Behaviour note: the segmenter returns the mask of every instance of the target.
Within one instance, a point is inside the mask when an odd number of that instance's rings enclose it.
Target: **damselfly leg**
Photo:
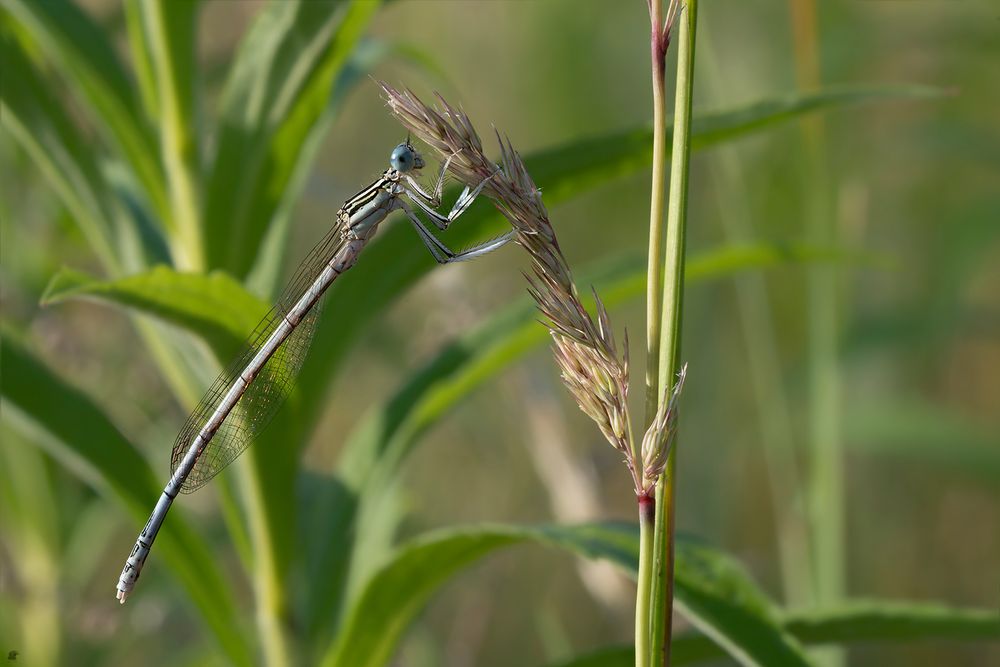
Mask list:
[[[457,252],[450,249],[429,230],[413,209],[406,201],[399,199],[395,205],[404,212],[413,225],[425,246],[438,263],[444,264],[472,259],[486,254],[502,246],[514,238],[516,232],[510,231],[499,237]],[[446,230],[451,223],[469,208],[489,181],[499,173],[499,169],[482,181],[473,190],[466,186],[449,213],[444,216],[429,205],[436,199],[430,197],[411,179],[407,179],[417,190],[404,187],[403,194],[420,208],[434,223],[440,230]],[[435,189],[438,202],[440,197],[437,193],[441,184],[440,180]]]
[[[446,230],[452,222],[468,209],[491,179],[495,177],[501,170],[497,169],[494,173],[484,179],[472,190],[469,186],[465,187],[448,214],[444,215],[436,210],[436,206],[440,205],[440,196],[436,190],[437,198],[429,197],[416,183],[411,177],[407,176],[406,180],[408,184],[403,186],[403,193],[410,201],[418,206],[432,221],[442,231]],[[449,161],[455,156],[450,156]]]

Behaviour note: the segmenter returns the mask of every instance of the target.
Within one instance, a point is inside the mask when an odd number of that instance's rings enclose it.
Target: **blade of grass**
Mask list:
[[[157,86],[156,97],[158,104],[157,124],[160,134],[160,153],[165,171],[170,216],[174,233],[170,235],[174,264],[184,270],[202,270],[206,267],[202,235],[200,182],[201,168],[197,130],[195,86],[195,21],[199,2],[183,2],[165,3],[158,0],[139,0],[146,43],[143,51],[149,54]]]
[[[979,640],[1000,641],[1000,614],[994,609],[967,609],[932,603],[873,599],[869,600],[847,600],[834,607],[787,613],[782,620],[784,626],[803,641],[812,644],[823,644],[883,641],[908,641],[917,639]]]
[[[359,1],[331,3],[303,2],[272,2],[258,17],[241,45],[223,92],[218,150],[210,177],[206,207],[207,232],[206,245],[210,265],[225,268],[242,279],[250,269],[310,133],[324,111],[337,78],[381,2]]]
[[[0,88],[0,110],[5,126],[11,130],[14,137],[30,156],[68,210],[72,219],[104,266],[112,270],[119,266],[112,225],[116,216],[93,159],[94,147],[86,143],[66,113],[64,106],[52,94],[46,78],[29,61],[21,46],[5,28],[0,34],[4,65],[4,83]]]
[[[789,613],[780,619],[782,627],[805,645],[853,644],[879,642],[898,642],[915,640],[994,641],[1000,638],[1000,619],[994,610],[957,608],[927,603],[918,603],[883,600],[850,600],[833,609]],[[673,640],[672,657],[674,665],[687,665],[719,660],[725,657],[725,652],[704,635],[686,632]],[[633,663],[633,646],[604,647],[591,653],[549,667],[625,667]]]
[[[47,306],[73,299],[84,299],[116,305],[154,316],[198,335],[211,347],[220,363],[227,363],[241,347],[247,337],[267,311],[267,306],[248,292],[228,274],[218,271],[207,274],[180,273],[169,267],[159,266],[147,272],[113,280],[101,280],[64,267],[51,279],[41,299],[41,305]]]
[[[79,98],[86,103],[89,118],[117,145],[126,161],[135,172],[160,220],[169,222],[163,172],[158,161],[154,135],[142,121],[138,105],[133,95],[133,84],[107,36],[106,32],[75,4],[64,0],[37,2],[29,0],[10,0],[3,5],[11,14],[18,27],[60,71],[68,73],[65,82],[76,88]],[[4,60],[8,76],[16,72],[19,64]]]
[[[159,118],[160,108],[159,94],[152,54],[148,37],[150,29],[147,23],[145,8],[137,2],[129,2],[124,4],[124,12],[132,67],[136,76],[142,107],[147,118],[154,122]]]

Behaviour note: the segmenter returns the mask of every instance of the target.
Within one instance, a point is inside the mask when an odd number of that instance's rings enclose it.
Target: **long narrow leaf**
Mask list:
[[[367,75],[384,59],[395,56],[400,53],[394,46],[373,38],[366,38],[359,42],[341,69],[327,105],[317,121],[313,123],[304,140],[295,165],[291,170],[260,247],[247,280],[248,287],[256,293],[265,294],[275,293],[288,246],[289,232],[293,212],[305,187],[317,154],[329,129],[351,92],[368,80]]]
[[[940,604],[879,600],[854,600],[832,609],[788,613],[783,620],[784,626],[803,641],[811,644],[880,641],[906,641],[918,639],[979,640],[1000,641],[1000,612],[996,609],[961,609]]]
[[[157,83],[156,100],[159,106],[157,119],[160,137],[160,156],[165,169],[169,207],[170,238],[175,264],[184,269],[197,270],[205,269],[201,219],[201,169],[196,117],[195,73],[199,70],[195,65],[195,20],[199,3],[192,1],[168,3],[157,0],[139,0],[146,43],[141,48],[148,56]]]
[[[31,64],[22,47],[6,29],[0,30],[0,47],[3,57],[3,83],[0,87],[0,116],[20,145],[26,150],[61,200],[95,253],[106,267],[113,270],[119,265],[112,223],[115,218],[108,193],[96,168],[93,158],[94,147],[85,141],[66,113],[64,105],[52,95],[43,74]]]
[[[777,622],[770,603],[752,583],[739,565],[729,558],[707,547],[679,542],[676,549],[674,580],[674,604],[700,631],[711,639],[742,665],[761,667],[784,665],[806,665],[810,663],[798,642]]]
[[[51,453],[70,469],[80,471],[84,479],[128,509],[139,529],[160,492],[159,482],[141,455],[122,435],[103,412],[84,393],[66,384],[5,332],[1,341],[4,366],[0,386],[5,416],[11,411],[22,417],[22,421],[44,431],[51,438],[39,438],[42,443],[53,441]],[[254,664],[248,645],[233,622],[238,616],[237,607],[208,546],[178,515],[171,517],[158,537],[153,559],[161,558],[177,577],[229,659],[240,665]],[[117,574],[116,564],[107,566],[108,596],[112,594],[114,579]],[[122,544],[122,559],[127,556],[130,545]]]
[[[260,14],[241,46],[224,92],[218,151],[211,175],[206,208],[208,257],[210,266],[226,268],[241,278],[250,269],[313,126],[321,117],[340,72],[380,3],[369,1],[344,2],[274,2]]]
[[[178,272],[166,266],[158,266],[147,272],[113,280],[99,280],[78,272],[64,268],[52,278],[42,297],[42,305],[49,305],[72,299],[88,299],[124,307],[159,318],[188,330],[204,339],[212,348],[223,365],[236,353],[249,334],[267,311],[267,307],[227,274],[219,271],[207,275]]]
[[[81,100],[89,105],[91,118],[117,145],[125,158],[135,171],[155,210],[162,216],[166,213],[166,196],[153,133],[143,122],[137,101],[132,94],[133,85],[104,30],[75,4],[66,0],[10,0],[5,3],[21,30],[42,49],[46,57],[70,76],[65,77],[69,84],[77,87]]]
[[[443,530],[424,536],[406,546],[371,578],[322,664],[326,667],[380,667],[390,660],[406,628],[432,595],[457,572],[498,549],[527,541],[558,547],[588,558],[608,559],[634,576],[637,562],[638,536],[634,526],[614,525],[554,526],[533,527],[490,525]],[[796,641],[773,620],[769,602],[729,557],[709,548],[683,541],[678,545],[677,598],[691,620],[723,640],[730,655],[745,664],[775,666],[808,664]]]
[[[911,641],[915,640],[986,641],[1000,641],[1000,614],[993,610],[956,608],[942,605],[882,600],[849,601],[836,609],[789,613],[780,621],[784,629],[805,645],[819,645]],[[674,637],[671,653],[671,664],[686,665],[718,660],[727,654],[704,635],[689,633]],[[633,665],[633,647],[629,645],[604,648],[589,654],[554,664],[549,667],[624,667]]]

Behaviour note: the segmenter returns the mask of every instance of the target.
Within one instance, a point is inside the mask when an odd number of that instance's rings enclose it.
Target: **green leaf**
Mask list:
[[[67,468],[128,509],[138,528],[144,523],[160,492],[159,482],[141,454],[122,435],[103,412],[83,393],[65,383],[4,331],[1,340],[4,369],[0,382],[4,419],[27,431]],[[160,533],[147,569],[155,568],[159,558],[169,566],[229,659],[240,665],[253,665],[250,649],[232,621],[239,614],[230,590],[205,542],[187,526],[180,511],[177,507]],[[113,587],[113,565],[107,569],[109,598]],[[123,562],[131,545],[122,544]]]
[[[806,665],[811,664],[797,641],[777,623],[770,603],[756,587],[739,564],[727,556],[707,547],[677,542],[674,579],[675,593],[675,606],[704,634],[709,637],[740,664],[749,666]]]
[[[723,142],[771,125],[792,119],[807,113],[857,105],[898,101],[913,101],[943,99],[949,95],[948,90],[930,86],[910,84],[880,84],[876,85],[836,85],[807,93],[786,93],[744,106],[738,110],[705,113],[694,120],[692,139],[696,146],[709,137],[712,143]]]
[[[251,267],[311,131],[325,110],[339,73],[381,3],[368,1],[330,2],[273,2],[258,16],[248,35],[243,39],[223,95],[218,151],[210,179],[205,216],[209,265],[226,268],[239,277],[244,276]]]
[[[123,6],[132,65],[137,81],[143,108],[147,117],[154,122],[158,119],[160,110],[157,81],[153,63],[153,57],[147,37],[149,29],[144,8],[137,2],[126,2]]]
[[[138,0],[143,31],[131,34],[132,38],[145,37],[144,44],[133,46],[133,50],[141,53],[140,69],[151,66],[156,85],[155,98],[159,105],[156,119],[160,137],[160,156],[164,167],[169,201],[168,215],[163,221],[169,226],[174,263],[188,270],[201,270],[205,267],[202,246],[200,183],[202,179],[196,118],[195,74],[198,70],[194,51],[196,43],[195,20],[200,3],[193,0],[166,3],[158,0]]]
[[[523,526],[485,525],[436,531],[407,544],[369,580],[322,663],[327,667],[379,667],[389,662],[406,628],[434,593],[458,571],[498,549],[525,542],[533,542],[558,547],[584,557],[609,559],[634,576],[637,563],[638,535],[634,526],[621,524],[573,526]],[[765,665],[808,665],[796,642],[772,620],[769,603],[731,558],[704,546],[681,541],[677,549],[676,599],[690,619],[724,643],[731,655],[746,664]]]
[[[922,640],[995,641],[1000,639],[1000,615],[995,610],[955,608],[942,605],[878,600],[855,600],[834,609],[787,613],[782,620],[782,626],[802,643],[808,645],[846,644]],[[725,652],[704,635],[686,633],[675,637],[672,644],[671,664],[684,665],[717,660],[726,656]],[[633,665],[633,648],[629,645],[604,648],[550,667],[624,667]]]
[[[221,363],[226,363],[237,351],[267,311],[267,307],[225,272],[217,271],[207,275],[177,272],[167,266],[158,266],[147,272],[113,280],[99,280],[82,273],[64,268],[52,278],[42,297],[42,305],[49,305],[72,299],[86,299],[113,304],[154,316],[188,330],[204,339],[212,348]]]
[[[85,142],[66,112],[65,105],[50,93],[51,86],[44,75],[30,63],[21,45],[15,42],[8,30],[1,30],[4,80],[0,90],[0,113],[14,137],[29,155],[60,198],[96,255],[110,270],[119,266],[112,223],[115,217],[108,193],[93,160],[94,147]]]
[[[939,88],[902,85],[878,87],[832,87],[813,93],[780,95],[733,109],[700,113],[692,120],[692,150],[702,150],[792,120],[804,114],[868,103],[902,100],[932,99],[944,95]],[[528,170],[543,192],[547,204],[564,199],[612,179],[646,168],[652,160],[652,128],[641,127],[542,151],[526,159]],[[668,118],[666,143],[668,152],[671,146],[672,122]]]
[[[118,147],[137,175],[156,211],[162,216],[167,212],[166,195],[154,135],[143,122],[139,107],[133,95],[133,84],[103,29],[75,4],[64,0],[8,0],[5,4],[16,22],[18,30],[39,47],[44,55],[66,73],[65,81],[75,87],[81,99],[89,105],[89,116]],[[15,70],[17,66],[5,61],[5,68]],[[59,112],[64,113],[65,105],[60,105]]]
[[[876,641],[908,641],[916,639],[979,640],[1000,640],[1000,612],[996,609],[965,609],[930,603],[877,600],[854,600],[832,609],[789,613],[783,618],[783,626],[807,644],[846,643]]]

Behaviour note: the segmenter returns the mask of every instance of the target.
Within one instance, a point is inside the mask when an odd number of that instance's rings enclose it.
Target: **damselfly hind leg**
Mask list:
[[[420,236],[421,240],[438,263],[444,264],[477,258],[499,248],[514,238],[515,232],[511,231],[494,239],[476,245],[456,253],[434,236],[405,200],[398,199],[394,207],[403,210]],[[490,176],[484,179],[474,188],[466,186],[447,216],[443,215],[430,206],[431,199],[409,178],[407,180],[416,187],[415,192],[404,186],[402,192],[430,218],[439,229],[446,230],[451,223],[467,210],[482,191],[486,184],[501,172],[498,167]],[[451,155],[445,162],[445,169],[454,155]]]
[[[431,233],[408,205],[402,202],[400,206],[413,225],[425,246],[438,263],[445,264],[473,259],[489,253],[501,247],[514,238],[516,232],[512,230],[496,238],[468,248],[458,252],[453,251]]]

